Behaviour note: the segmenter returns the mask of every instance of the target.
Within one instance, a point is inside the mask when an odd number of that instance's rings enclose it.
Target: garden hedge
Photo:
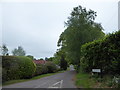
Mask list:
[[[118,32],[107,35],[104,39],[99,40],[95,40],[95,41],[84,44],[81,48],[81,52],[82,54],[80,62],[81,62],[81,71],[86,72],[92,72],[90,71],[94,68],[98,68],[102,69],[103,73],[108,74],[120,74],[120,31],[118,31]]]
[[[43,74],[48,73],[48,69],[46,65],[40,64],[36,64],[36,71],[34,75],[37,76],[35,75],[39,75]]]
[[[56,65],[52,62],[48,62],[45,64],[48,69],[48,73],[53,73],[58,71],[58,69]]]
[[[36,69],[36,66],[30,58],[23,56],[2,56],[2,82],[9,81],[7,80],[22,79],[31,78],[33,75]]]

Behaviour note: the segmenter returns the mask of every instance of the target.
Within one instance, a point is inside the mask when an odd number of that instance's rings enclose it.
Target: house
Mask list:
[[[48,61],[42,60],[34,60],[32,61],[36,64],[44,64]]]

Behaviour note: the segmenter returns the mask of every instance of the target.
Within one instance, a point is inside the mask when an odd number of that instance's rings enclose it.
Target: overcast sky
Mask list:
[[[118,0],[105,0],[107,1],[99,0],[79,0],[79,3],[77,0],[73,2],[71,0],[69,1],[65,1],[59,2],[51,1],[53,2],[48,1],[44,2],[44,1],[39,2],[35,2],[24,0],[27,2],[24,2],[21,0],[22,2],[13,2],[16,0],[12,0],[12,2],[8,2],[8,0],[6,0],[0,4],[0,31],[2,35],[2,37],[0,34],[0,44],[4,43],[5,44],[6,44],[9,50],[9,54],[15,48],[19,47],[17,46],[22,46],[26,52],[27,55],[32,55],[36,58],[40,58],[51,57],[55,52],[57,48],[57,42],[61,33],[64,31],[64,21],[66,21],[71,12],[73,8],[79,5],[83,5],[81,6],[88,8],[86,9],[91,9],[97,12],[97,15],[96,22],[101,23],[104,29],[105,34],[106,33],[110,33],[114,32],[118,30]]]

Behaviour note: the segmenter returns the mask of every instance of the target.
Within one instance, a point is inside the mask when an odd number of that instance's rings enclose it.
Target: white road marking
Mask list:
[[[56,87],[50,86],[47,88],[58,88],[60,87]]]
[[[60,88],[62,88],[63,80],[61,80]]]
[[[50,81],[46,81],[48,82],[42,83],[42,84],[35,87],[33,88],[39,88],[44,85],[48,83],[50,83]],[[54,79],[59,78],[57,77],[53,77],[55,78],[51,78]],[[52,88],[56,88],[55,87],[52,87]],[[48,77],[46,78],[45,76],[46,80]],[[60,87],[56,87],[57,88],[58,88]],[[60,82],[60,81],[59,80],[59,82]]]
[[[44,83],[33,88],[39,88],[47,83],[47,82]]]
[[[61,81],[55,83],[51,86],[47,87],[50,88],[62,88],[63,80],[59,80]],[[60,87],[55,87],[55,85],[58,85],[56,84],[60,84]]]

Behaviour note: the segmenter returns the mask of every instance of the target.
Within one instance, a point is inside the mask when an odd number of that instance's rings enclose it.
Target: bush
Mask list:
[[[45,65],[41,64],[36,64],[36,70],[35,75],[39,75],[44,74],[48,72],[48,69]]]
[[[44,74],[48,73],[48,69],[46,65],[43,65],[43,74]]]
[[[9,80],[20,79],[31,78],[33,75],[36,69],[36,66],[30,58],[23,56],[2,56],[2,69],[3,67],[2,71],[3,75],[2,73],[2,82],[8,81]]]
[[[35,75],[39,75],[49,73],[53,73],[58,71],[59,70],[56,65],[52,62],[47,62],[45,65],[41,64],[36,64],[36,71],[34,75],[37,76]]]
[[[111,34],[105,37],[104,39],[98,40],[84,44],[81,49],[82,56],[81,61],[81,70],[85,72],[92,72],[90,71],[94,68],[99,68],[106,74],[120,74],[120,66],[119,68],[120,64],[120,31],[117,32],[112,34]]]
[[[45,64],[48,69],[48,73],[50,73],[57,72],[58,68],[57,67],[54,63],[50,62],[48,62]]]

